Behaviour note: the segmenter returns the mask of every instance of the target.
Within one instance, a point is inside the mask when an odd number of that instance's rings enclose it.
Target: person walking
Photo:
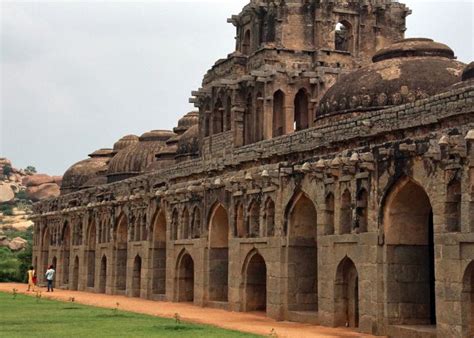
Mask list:
[[[31,265],[28,271],[27,270],[28,282],[28,287],[27,292],[31,291],[35,292],[36,282],[35,284],[36,274],[34,267],[32,266]]]
[[[51,264],[45,274],[45,277],[47,281],[47,292],[53,292],[53,283],[55,272],[53,264],[52,266]]]

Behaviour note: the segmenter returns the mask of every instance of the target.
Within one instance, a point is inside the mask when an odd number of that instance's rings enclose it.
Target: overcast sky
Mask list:
[[[85,158],[97,148],[110,147],[122,136],[128,134],[141,134],[149,129],[172,129],[180,117],[194,108],[188,101],[191,91],[200,87],[202,76],[213,63],[234,50],[235,27],[226,23],[226,18],[238,13],[248,0],[122,2],[124,1],[34,1],[1,1],[0,75],[0,157],[10,157],[15,167],[36,166],[39,171],[51,174],[62,174],[71,164]],[[428,37],[447,44],[454,49],[459,59],[465,63],[473,60],[474,0],[443,1],[406,0],[413,13],[408,20],[407,37]]]

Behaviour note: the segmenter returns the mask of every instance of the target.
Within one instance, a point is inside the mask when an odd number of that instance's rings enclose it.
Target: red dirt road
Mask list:
[[[163,302],[159,302],[135,298],[130,298],[122,296],[98,294],[74,291],[68,291],[56,289],[54,293],[45,293],[46,289],[41,289],[43,298],[66,301],[73,297],[77,303],[106,308],[115,308],[118,301],[120,310],[168,318],[174,318],[175,313],[179,313],[181,319],[188,322],[213,325],[226,329],[235,330],[269,336],[273,329],[278,337],[293,337],[297,338],[310,337],[371,337],[373,336],[358,333],[342,328],[337,329],[291,322],[278,322],[261,314],[231,312],[215,309],[198,307],[190,304]],[[0,283],[0,291],[11,293],[15,287],[18,293],[27,294],[25,284]]]

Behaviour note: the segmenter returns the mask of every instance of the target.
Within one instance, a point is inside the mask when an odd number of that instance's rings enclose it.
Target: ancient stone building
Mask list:
[[[65,174],[61,197],[36,204],[34,262],[40,272],[50,263],[57,267],[59,287],[158,300],[181,302],[236,311],[261,311],[271,318],[334,326],[350,326],[362,332],[399,337],[468,337],[474,333],[474,66],[458,62],[449,46],[426,39],[403,40],[408,7],[390,0],[341,1],[331,0],[253,1],[229,20],[237,29],[236,51],[214,65],[191,100],[199,110],[185,115],[173,131],[152,131],[138,136],[125,136],[110,149],[103,149],[71,167]]]

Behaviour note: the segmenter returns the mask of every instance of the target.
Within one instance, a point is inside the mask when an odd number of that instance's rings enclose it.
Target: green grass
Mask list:
[[[67,303],[42,299],[38,302],[36,298],[23,295],[18,295],[14,298],[12,294],[0,293],[0,337],[144,337],[204,337],[208,338],[215,337],[223,338],[232,337],[259,337],[254,335],[221,329],[205,325],[197,325],[186,323],[177,324],[174,319],[168,319],[126,312],[80,305],[76,303]]]

